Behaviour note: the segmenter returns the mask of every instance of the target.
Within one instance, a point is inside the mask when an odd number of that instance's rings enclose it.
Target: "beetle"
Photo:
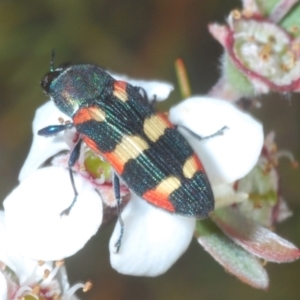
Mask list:
[[[166,211],[184,216],[198,218],[206,218],[214,208],[214,196],[208,179],[201,162],[191,147],[175,126],[168,120],[166,115],[155,110],[153,104],[149,103],[146,96],[141,93],[141,89],[123,81],[116,80],[102,68],[93,64],[64,65],[55,69],[51,63],[50,72],[45,75],[41,82],[42,88],[50,97],[61,112],[72,118],[73,122],[61,125],[50,125],[38,131],[38,135],[49,136],[70,128],[75,127],[79,135],[78,141],[71,151],[68,164],[71,181],[75,196],[71,205],[61,214],[67,214],[76,201],[78,195],[74,181],[72,169],[79,157],[81,143],[83,142],[93,151],[110,163],[115,172],[114,179],[114,188],[118,211],[118,216],[121,227],[120,236],[116,244],[117,253],[120,249],[124,226],[121,216],[120,207],[121,202],[119,176],[125,182],[130,190],[151,204]]]

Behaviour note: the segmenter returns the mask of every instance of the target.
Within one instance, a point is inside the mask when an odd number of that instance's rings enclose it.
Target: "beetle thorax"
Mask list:
[[[57,69],[54,71],[47,74],[42,81],[42,86],[48,95],[50,95],[55,104],[62,112],[71,117],[81,108],[92,105],[97,99],[99,99],[108,82],[113,81],[113,78],[98,66],[86,64],[88,65],[75,65],[62,69]]]

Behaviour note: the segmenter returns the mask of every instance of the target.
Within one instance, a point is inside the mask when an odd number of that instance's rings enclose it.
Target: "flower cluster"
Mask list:
[[[209,30],[215,39],[219,41],[225,50],[222,60],[222,67],[223,73],[219,81],[211,91],[211,95],[220,96],[235,101],[244,96],[250,96],[262,94],[274,91],[283,93],[300,91],[300,29],[298,20],[300,11],[299,2],[287,0],[269,1],[273,3],[266,4],[267,1],[243,0],[243,10],[233,10],[228,17],[228,25],[221,25],[214,23],[209,25]]]
[[[86,291],[90,289],[92,283],[88,282],[86,284],[78,283],[71,287],[69,285],[66,270],[64,266],[64,261],[49,262],[40,261],[32,259],[25,255],[24,256],[20,250],[20,242],[17,247],[12,241],[13,235],[7,232],[5,221],[5,216],[4,212],[0,212],[0,237],[1,241],[0,258],[0,299],[7,300],[29,299],[70,300],[68,299],[76,300],[75,292],[79,289]]]
[[[169,111],[169,120],[180,127],[186,127],[199,136],[205,137],[217,132],[220,128],[227,127],[222,135],[200,141],[185,130],[181,131],[203,163],[213,189],[216,200],[216,210],[213,214],[210,226],[216,224],[222,229],[216,238],[215,229],[208,229],[206,222],[171,214],[148,204],[144,200],[133,194],[122,184],[122,194],[125,205],[122,215],[125,228],[121,250],[117,254],[115,246],[120,230],[120,224],[117,222],[109,244],[111,264],[120,273],[135,275],[156,276],[168,270],[187,248],[194,234],[202,245],[222,264],[231,272],[256,287],[267,288],[267,275],[259,263],[249,252],[269,260],[286,261],[299,257],[299,252],[295,247],[256,223],[248,221],[243,215],[228,206],[249,200],[249,189],[244,188],[240,180],[237,189],[234,183],[245,176],[256,165],[263,146],[262,125],[250,116],[226,101],[205,97],[190,97]],[[29,155],[20,173],[20,185],[4,200],[6,233],[10,238],[10,245],[17,248],[19,244],[27,244],[25,248],[19,249],[22,255],[31,259],[50,261],[60,260],[77,252],[97,231],[100,226],[108,208],[116,205],[113,195],[111,179],[112,171],[109,165],[83,145],[79,159],[74,168],[75,183],[79,194],[77,201],[69,215],[60,216],[61,212],[71,204],[73,193],[67,169],[68,154],[78,139],[78,133],[74,129],[46,138],[37,135],[37,130],[58,121],[65,122],[65,116],[49,101],[37,110],[33,125],[34,140]],[[151,100],[155,94],[161,100],[167,97],[172,88],[169,84],[157,82],[135,82],[135,84],[144,88]],[[243,232],[245,241],[261,244],[261,248],[254,252],[251,246],[243,250],[244,245],[238,237],[241,228],[248,229],[260,235],[260,240],[253,240],[249,232]],[[254,273],[246,274],[234,268],[241,265],[232,254],[238,251],[243,252],[243,262],[253,266]],[[277,260],[263,254],[271,251],[272,246],[263,251],[265,244],[276,246],[273,256],[284,250],[288,252]],[[53,162],[49,165],[44,165],[49,159]],[[214,253],[219,249],[222,253]],[[267,235],[269,240],[264,241]]]

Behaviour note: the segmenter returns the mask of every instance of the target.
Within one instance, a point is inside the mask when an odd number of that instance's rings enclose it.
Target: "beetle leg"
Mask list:
[[[141,87],[137,86],[138,87],[135,87],[137,91],[142,97],[142,98],[145,102],[147,105],[149,102],[149,101],[147,93],[145,89]]]
[[[150,103],[152,107],[153,108],[154,108],[157,102],[157,96],[155,95],[153,96],[153,100],[149,100],[147,93],[145,89],[141,87],[136,87],[138,91],[142,97],[146,104],[147,106]]]
[[[122,239],[124,232],[124,223],[121,216],[121,204],[120,185],[120,181],[117,175],[115,174],[114,173],[113,183],[115,196],[117,203],[117,208],[118,220],[120,224],[121,228],[119,237],[115,245],[116,249],[116,253],[118,253],[121,246]]]
[[[210,135],[203,137],[200,136],[188,128],[182,125],[177,125],[177,127],[183,128],[185,130],[189,133],[194,137],[200,141],[212,138],[223,135],[225,130],[229,129],[229,127],[225,126],[224,126],[220,129],[214,133]]]
[[[51,125],[41,129],[37,132],[38,135],[43,136],[50,136],[55,135],[60,132],[65,130],[68,129],[72,128],[75,125],[72,123],[67,123],[69,124],[59,125]]]
[[[157,100],[157,95],[155,95],[153,96],[153,100],[151,100],[150,104],[151,104],[153,108],[154,108],[158,101]]]
[[[74,193],[74,198],[70,206],[68,207],[60,213],[61,216],[69,214],[77,199],[78,194],[75,183],[73,173],[72,168],[78,160],[79,158],[80,152],[80,148],[82,143],[82,139],[80,138],[72,150],[70,154],[70,157],[68,162],[68,166],[71,183]]]

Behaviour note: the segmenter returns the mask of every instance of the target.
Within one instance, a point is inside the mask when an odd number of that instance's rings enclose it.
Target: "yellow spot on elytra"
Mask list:
[[[118,160],[124,164],[131,159],[134,159],[141,154],[147,149],[149,148],[149,146],[147,142],[139,136],[134,136],[124,135],[120,143],[118,143],[118,144],[113,152],[113,155],[118,158]]]
[[[115,81],[114,86],[113,95],[123,102],[129,101],[128,100],[128,95],[126,91],[127,83],[122,81]]]
[[[104,121],[106,117],[106,113],[100,107],[96,106],[92,106],[90,107],[82,108],[82,109],[77,112],[77,113],[73,118],[74,123],[79,124],[90,121],[91,120],[95,121],[102,122]]]
[[[169,195],[181,186],[180,180],[177,178],[173,176],[170,176],[161,181],[158,185],[155,190],[160,194],[165,195]]]
[[[150,117],[145,119],[143,126],[143,128],[144,132],[149,139],[153,142],[156,142],[164,133],[165,129],[169,127],[168,124],[168,123],[162,116],[155,114]]]
[[[98,107],[89,107],[91,108],[87,108],[87,110],[92,120],[97,120],[95,121],[103,122],[105,120],[106,116],[106,115],[105,111],[104,111]]]
[[[185,162],[183,166],[183,173],[186,178],[191,179],[197,171],[197,165],[195,160],[193,156],[190,156]]]

